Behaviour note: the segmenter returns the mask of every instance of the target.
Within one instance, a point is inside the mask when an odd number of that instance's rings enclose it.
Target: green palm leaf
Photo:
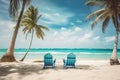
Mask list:
[[[22,18],[21,24],[20,25],[24,27],[23,30],[24,34],[25,32],[27,37],[27,33],[28,34],[32,32],[33,29],[35,33],[36,31],[36,34],[37,38],[44,39],[45,34],[44,34],[43,30],[47,30],[48,31],[49,30],[46,26],[40,25],[37,24],[38,20],[40,19],[42,15],[38,15],[38,8],[33,7],[35,6],[30,6],[26,12],[24,12],[24,14]]]
[[[37,17],[35,22],[39,22],[37,21],[43,16],[41,14]]]
[[[44,39],[43,35],[44,37],[45,35],[41,28],[37,26],[35,27],[37,39],[38,38]]]
[[[40,27],[42,29],[49,31],[49,30],[46,26],[40,25],[37,26]]]

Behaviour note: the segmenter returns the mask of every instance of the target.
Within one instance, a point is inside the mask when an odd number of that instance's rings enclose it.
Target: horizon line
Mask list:
[[[113,49],[111,48],[30,48],[33,49]],[[16,49],[28,49],[26,48],[13,48]],[[0,48],[1,49],[9,49],[7,48]],[[119,48],[118,47],[118,49],[119,49]]]

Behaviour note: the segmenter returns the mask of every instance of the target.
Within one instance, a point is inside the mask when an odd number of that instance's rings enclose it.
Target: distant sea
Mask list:
[[[112,49],[86,49],[74,48],[70,49],[72,48],[41,48],[39,49],[30,49],[30,50],[26,58],[27,59],[43,59],[44,55],[44,54],[49,53],[51,53],[55,59],[61,59],[66,58],[67,54],[72,53],[74,53],[76,55],[77,59],[110,59],[112,53]],[[27,49],[15,49],[15,52],[14,52],[16,59],[21,59],[24,55],[26,53]],[[4,55],[7,50],[8,49],[0,49],[0,58]],[[119,48],[117,53],[118,55],[119,60],[120,58],[120,49]]]

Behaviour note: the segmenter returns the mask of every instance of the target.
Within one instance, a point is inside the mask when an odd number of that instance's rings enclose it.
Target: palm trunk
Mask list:
[[[117,53],[118,43],[118,39],[119,33],[116,29],[116,34],[114,46],[112,54],[110,61],[110,64],[113,65],[119,64],[119,61],[117,57]]]
[[[23,2],[22,7],[19,18],[18,17],[18,21],[15,28],[12,38],[10,45],[5,55],[3,55],[3,57],[1,59],[2,62],[11,62],[16,61],[15,57],[14,56],[14,48],[17,36],[20,24],[24,10],[25,6],[25,2]]]
[[[29,48],[28,48],[26,53],[22,59],[19,61],[24,61],[24,60],[26,57],[31,47],[33,38],[34,30],[32,30],[32,34],[30,43]]]

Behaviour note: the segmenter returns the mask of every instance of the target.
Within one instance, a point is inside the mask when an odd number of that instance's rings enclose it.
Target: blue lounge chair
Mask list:
[[[49,53],[48,53],[44,55],[44,67],[42,68],[50,67],[54,68],[55,66],[55,60],[53,60],[53,56]]]
[[[65,68],[70,67],[71,67],[75,68],[76,56],[75,54],[71,53],[67,55],[67,60],[63,59],[64,65]]]

